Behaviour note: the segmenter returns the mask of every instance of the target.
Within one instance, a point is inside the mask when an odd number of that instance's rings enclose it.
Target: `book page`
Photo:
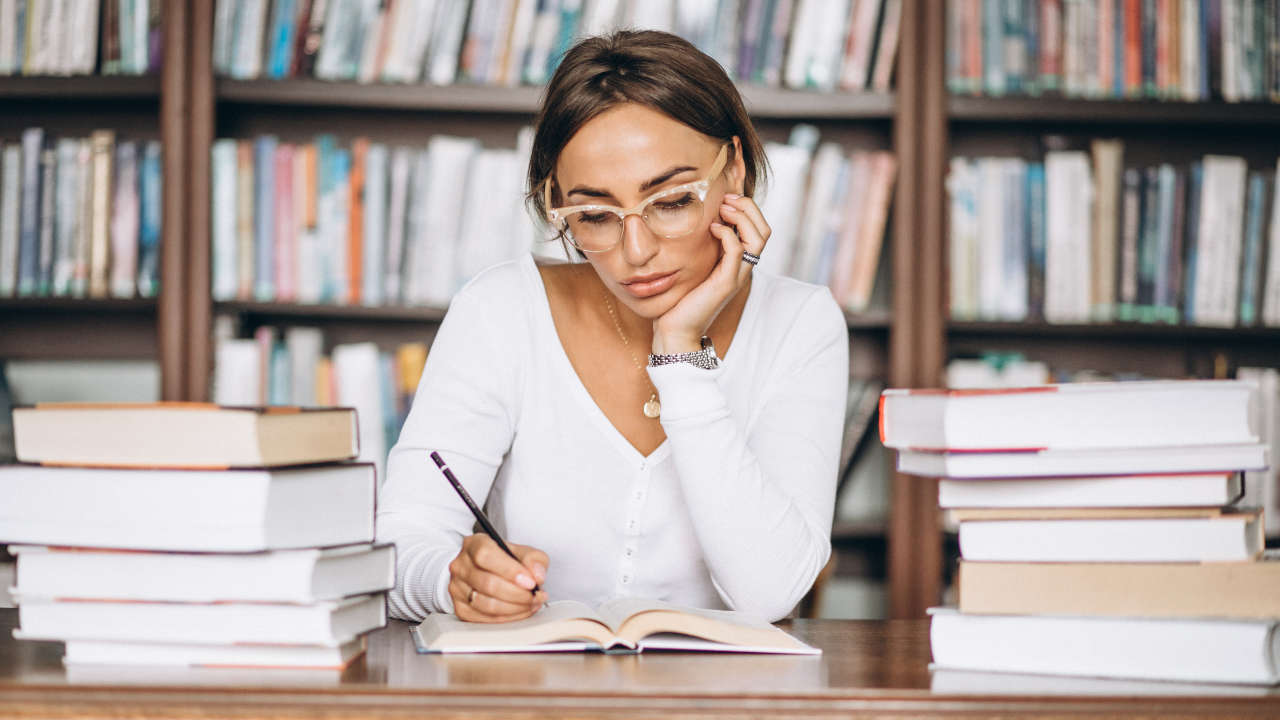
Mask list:
[[[596,612],[586,605],[575,601],[556,601],[548,604],[532,617],[514,622],[493,624],[465,622],[452,615],[434,614],[426,618],[416,629],[424,650],[448,652],[515,651],[538,649],[531,646],[558,641],[584,640],[603,647],[613,644],[613,634]]]
[[[715,610],[678,606],[660,601],[637,598],[618,598],[602,604],[597,610],[609,624],[617,629],[617,636],[635,645],[648,636],[660,633],[677,633],[724,645],[720,647],[706,649],[731,650],[738,646],[760,649],[768,648],[798,651],[809,648],[766,621],[748,614],[724,610]],[[683,643],[652,643],[643,643],[650,647],[667,647],[685,649]]]

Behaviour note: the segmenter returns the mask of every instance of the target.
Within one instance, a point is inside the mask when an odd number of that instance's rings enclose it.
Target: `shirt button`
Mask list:
[[[643,500],[644,496],[644,492],[642,490],[638,490],[634,493],[634,497],[636,501]]]
[[[629,558],[633,556],[634,552],[634,550],[628,547],[625,551],[625,556]]]
[[[621,582],[624,584],[629,584],[631,580],[631,576],[629,575],[623,575],[621,578]]]

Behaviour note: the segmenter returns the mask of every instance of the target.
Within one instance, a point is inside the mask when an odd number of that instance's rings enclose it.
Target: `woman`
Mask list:
[[[393,616],[417,620],[432,612],[452,612],[467,621],[502,622],[527,618],[549,599],[576,599],[593,605],[616,595],[654,598],[689,606],[740,610],[773,620],[789,614],[827,561],[847,375],[847,333],[842,314],[826,288],[752,272],[771,231],[751,195],[763,171],[763,151],[734,86],[717,63],[677,36],[658,32],[619,32],[607,38],[588,38],[569,51],[552,78],[539,116],[528,177],[532,205],[587,262],[539,267],[528,257],[486,270],[458,293],[437,335],[411,412],[390,457],[378,515],[378,537],[398,545],[397,586],[389,598]],[[472,534],[473,518],[427,457],[439,451],[521,559],[511,559],[485,534]]]

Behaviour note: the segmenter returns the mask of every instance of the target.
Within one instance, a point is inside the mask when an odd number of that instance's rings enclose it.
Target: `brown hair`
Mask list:
[[[527,175],[528,199],[540,221],[546,217],[541,191],[543,182],[552,176],[560,152],[577,131],[590,120],[618,104],[635,103],[660,112],[705,135],[727,142],[739,136],[745,168],[744,194],[751,197],[757,184],[765,179],[767,162],[762,147],[734,83],[716,61],[682,38],[666,32],[620,30],[609,35],[582,39],[566,53],[548,84],[535,123],[536,128]]]

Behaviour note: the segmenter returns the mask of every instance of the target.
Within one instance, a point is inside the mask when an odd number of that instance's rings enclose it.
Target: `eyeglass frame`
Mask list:
[[[579,212],[609,212],[619,217],[620,227],[625,225],[626,218],[631,215],[639,215],[647,228],[654,231],[641,211],[656,200],[669,195],[692,191],[698,196],[699,202],[704,203],[712,182],[724,169],[727,164],[729,143],[725,143],[721,147],[716,159],[707,175],[699,180],[682,184],[653,193],[631,208],[625,209],[615,206],[596,204],[579,205],[551,208],[551,176],[544,181],[544,205],[548,222],[566,234],[574,247],[583,252],[594,253],[607,252],[614,249],[621,243],[624,232],[619,232],[617,241],[608,247],[600,249],[589,249],[581,247],[574,238],[568,226],[567,215]],[[690,231],[673,235],[655,234],[668,239],[686,234]]]

